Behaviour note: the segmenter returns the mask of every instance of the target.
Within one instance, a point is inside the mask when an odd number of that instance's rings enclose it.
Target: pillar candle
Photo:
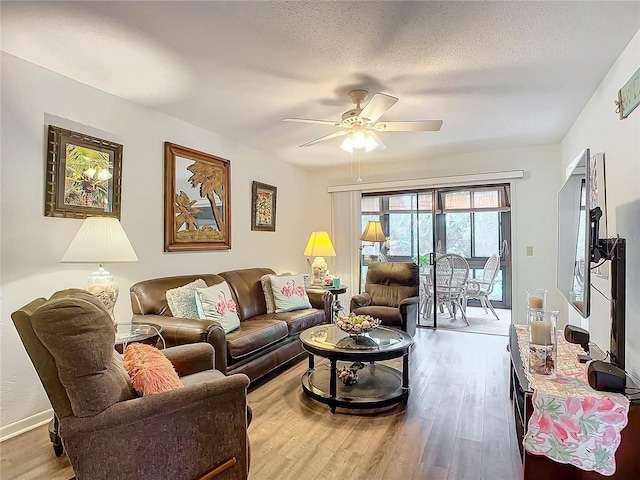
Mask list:
[[[542,309],[543,307],[543,298],[539,297],[530,297],[529,300],[529,307],[531,308]]]
[[[531,343],[542,345],[551,345],[551,335],[552,329],[551,322],[541,321],[535,321],[530,324],[530,337]]]

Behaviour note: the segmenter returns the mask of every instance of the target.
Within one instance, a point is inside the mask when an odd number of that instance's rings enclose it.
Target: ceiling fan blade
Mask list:
[[[369,130],[368,135],[372,137],[379,145],[375,150],[380,150],[378,151],[386,150],[387,146],[383,140],[373,131]]]
[[[367,121],[370,123],[374,123],[389,109],[398,101],[398,98],[380,93],[376,93],[363,109],[357,118],[360,121]]]
[[[439,131],[443,123],[443,120],[427,120],[425,121],[404,121],[382,122],[375,124],[372,128],[378,131]]]
[[[288,122],[292,122],[305,123],[325,125],[333,126],[337,127],[344,126],[340,122],[321,120],[310,119],[294,118],[286,118],[281,121]]]
[[[348,134],[351,131],[347,130],[342,130],[334,133],[317,139],[304,144],[300,145],[300,147],[304,147],[313,145],[317,143]]]

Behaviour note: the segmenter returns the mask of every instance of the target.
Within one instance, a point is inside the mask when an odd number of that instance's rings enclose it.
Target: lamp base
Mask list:
[[[313,285],[316,286],[322,285],[323,287],[325,283],[325,278],[327,274],[327,270],[328,266],[326,261],[325,261],[324,257],[315,257],[315,258],[312,264],[312,271]]]
[[[90,275],[87,282],[83,288],[90,293],[98,297],[105,306],[115,325],[115,319],[113,311],[119,294],[119,288],[117,284],[113,282],[113,276],[100,265],[99,269]]]

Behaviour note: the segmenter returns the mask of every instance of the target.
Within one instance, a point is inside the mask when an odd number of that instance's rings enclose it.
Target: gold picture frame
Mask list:
[[[45,196],[45,216],[83,219],[89,216],[106,216],[120,218],[121,208],[121,170],[123,145],[56,126],[48,125],[47,162]]]
[[[165,141],[165,182],[164,197],[165,201],[164,252],[213,250],[227,250],[231,248],[230,171],[230,161],[226,159]]]
[[[251,230],[256,231],[268,231],[275,232],[276,224],[276,211],[277,187],[259,182],[253,180],[252,185]]]

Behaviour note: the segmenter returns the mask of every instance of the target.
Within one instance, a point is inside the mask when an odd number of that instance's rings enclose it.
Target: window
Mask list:
[[[363,244],[361,261],[363,266],[362,286],[366,277],[366,265],[382,254],[390,261],[413,261],[425,268],[428,264],[429,253],[435,252],[460,254],[468,260],[471,269],[470,276],[482,276],[482,267],[490,255],[501,251],[502,244],[510,238],[509,185],[488,185],[480,187],[451,188],[436,190],[406,191],[390,194],[366,194],[361,198],[362,231],[368,220],[380,220],[388,240],[382,245],[370,246]],[[490,298],[496,306],[508,307],[511,303],[510,298],[511,268],[509,260],[503,256],[498,281]]]

